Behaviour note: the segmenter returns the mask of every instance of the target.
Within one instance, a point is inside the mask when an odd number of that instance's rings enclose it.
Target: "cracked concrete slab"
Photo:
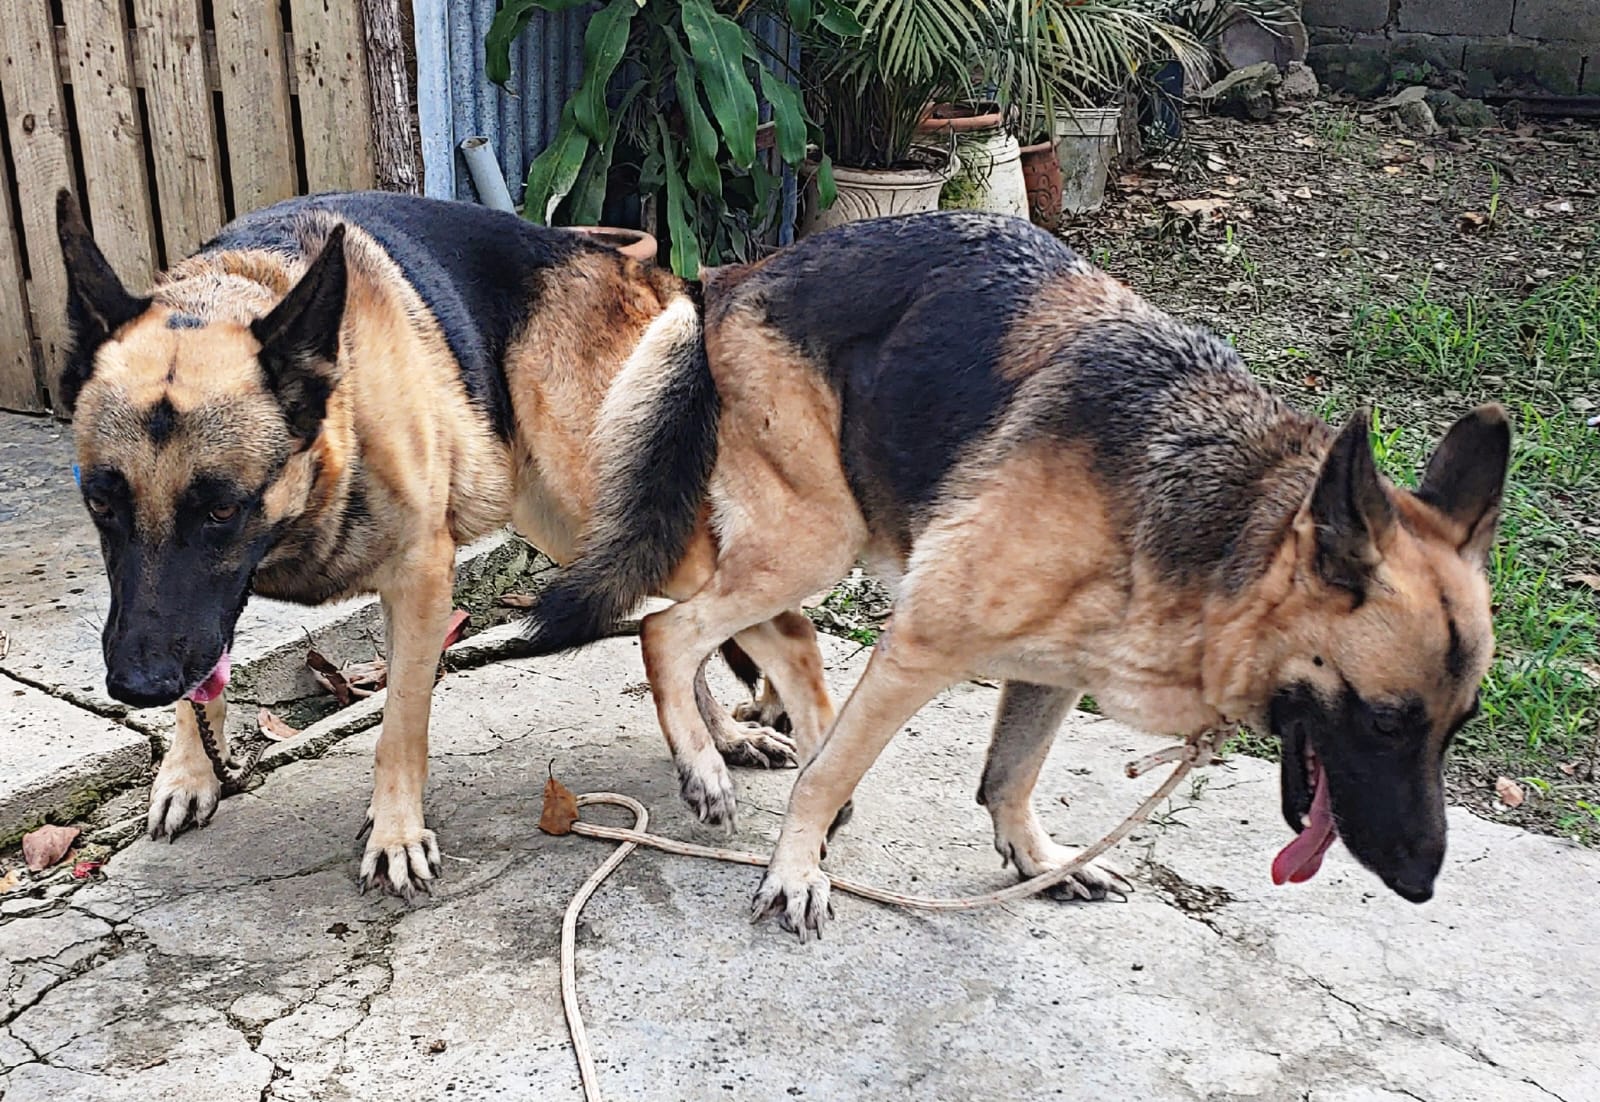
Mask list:
[[[591,901],[579,929],[579,990],[608,1097],[642,1099],[1259,1099],[1592,1102],[1600,1098],[1599,854],[1452,811],[1451,851],[1435,900],[1418,908],[1395,898],[1337,849],[1311,884],[1274,889],[1268,863],[1284,841],[1274,766],[1242,758],[1208,769],[1118,852],[1139,886],[1128,902],[1082,906],[1030,900],[976,913],[911,913],[840,896],[827,941],[807,946],[745,917],[756,871],[638,851]],[[356,893],[354,875],[376,731],[353,734],[318,758],[284,764],[251,793],[225,802],[211,826],[170,845],[138,841],[112,859],[104,879],[0,927],[15,991],[29,991],[0,1038],[7,1100],[145,1099],[206,1097],[293,1100],[565,1099],[581,1097],[558,997],[556,953],[562,909],[609,847],[587,839],[544,837],[535,827],[548,764],[575,791],[619,790],[644,800],[661,834],[715,840],[682,809],[642,677],[636,640],[614,639],[573,657],[492,666],[447,677],[437,688],[429,815],[446,851],[446,878],[431,901],[416,908]],[[991,847],[987,814],[973,799],[996,692],[968,685],[944,694],[914,719],[862,785],[855,819],[830,849],[828,868],[921,894],[960,894],[1009,882]],[[1072,717],[1043,773],[1037,800],[1061,840],[1084,843],[1111,827],[1155,781],[1124,779],[1122,763],[1162,742],[1090,716]],[[770,848],[794,773],[742,771],[737,849]],[[865,662],[852,645],[827,640],[831,679],[842,692]]]

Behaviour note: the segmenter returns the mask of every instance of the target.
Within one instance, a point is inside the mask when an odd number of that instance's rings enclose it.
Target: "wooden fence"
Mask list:
[[[307,191],[372,186],[374,171],[370,92],[359,0],[5,0],[0,26],[0,99],[6,117],[0,147],[0,408],[31,411],[48,409],[48,388],[63,359],[65,278],[54,228],[55,194],[64,186],[80,196],[97,241],[129,288],[146,288],[153,272],[189,253],[234,215]]]

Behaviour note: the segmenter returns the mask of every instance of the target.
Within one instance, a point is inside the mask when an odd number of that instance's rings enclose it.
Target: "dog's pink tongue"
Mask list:
[[[207,703],[219,697],[229,682],[231,667],[230,652],[224,651],[214,668],[204,681],[189,694],[189,698],[199,703]]]
[[[1315,791],[1307,825],[1292,842],[1283,848],[1273,861],[1271,871],[1274,884],[1281,885],[1287,882],[1298,883],[1311,879],[1319,870],[1325,854],[1338,835],[1332,816],[1326,774],[1319,769],[1317,773]]]

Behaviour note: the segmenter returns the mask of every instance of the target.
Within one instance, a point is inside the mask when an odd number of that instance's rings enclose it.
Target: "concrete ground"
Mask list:
[[[1320,1102],[1600,1100],[1600,854],[1452,811],[1450,858],[1432,903],[1401,902],[1337,848],[1310,884],[1274,889],[1268,862],[1289,836],[1278,812],[1274,766],[1243,758],[1208,770],[1118,854],[1139,887],[1127,903],[1023,902],[979,913],[919,915],[840,896],[827,940],[809,945],[744,917],[757,871],[638,851],[591,901],[579,931],[579,988],[609,1099],[1302,1099]],[[6,1101],[562,1099],[580,1097],[556,987],[559,921],[567,900],[609,848],[591,839],[541,836],[534,825],[548,765],[575,791],[616,789],[644,800],[660,833],[705,838],[683,811],[642,678],[636,640],[616,639],[574,657],[499,665],[447,677],[437,689],[429,814],[447,854],[445,881],[424,906],[357,894],[354,879],[375,731],[337,716],[307,735],[323,756],[280,764],[258,788],[224,803],[211,826],[169,845],[137,840],[113,856],[102,879],[0,904],[5,973],[0,1088]],[[990,846],[987,814],[972,800],[996,691],[967,685],[923,710],[869,775],[827,867],[924,894],[969,892],[1009,882]],[[1086,842],[1120,819],[1157,779],[1124,780],[1122,762],[1161,743],[1107,721],[1075,716],[1057,744],[1036,798],[1060,839]],[[770,847],[793,773],[741,772],[740,849]],[[830,677],[844,690],[865,658],[830,640]],[[142,809],[133,793],[123,799],[130,824]]]

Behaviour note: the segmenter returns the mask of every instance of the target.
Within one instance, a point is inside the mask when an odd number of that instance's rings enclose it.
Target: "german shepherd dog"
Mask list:
[[[376,590],[385,616],[389,677],[360,882],[409,897],[440,873],[440,850],[423,817],[430,699],[450,608],[454,550],[510,521],[557,562],[571,561],[597,501],[626,516],[655,577],[643,590],[688,597],[710,574],[716,555],[699,505],[716,424],[717,400],[705,366],[699,310],[686,283],[579,237],[476,206],[377,193],[325,195],[288,201],[243,217],[160,277],[149,296],[129,293],[93,242],[74,199],[62,191],[57,207],[75,346],[58,388],[73,418],[83,498],[99,531],[112,594],[102,640],[110,695],[135,707],[179,703],[175,738],[154,780],[147,827],[156,838],[209,820],[221,789],[201,739],[196,702],[226,759],[225,695],[234,625],[250,593],[310,604]],[[791,737],[722,715],[697,672],[695,694],[710,713],[675,754],[689,796],[705,819],[726,819],[733,789],[723,761],[766,766],[791,760]],[[740,635],[745,677],[751,656],[787,664],[768,678],[826,700],[814,635],[803,614],[788,610]],[[624,440],[651,477],[612,487],[603,440]],[[788,716],[809,744],[833,716],[800,707]],[[671,547],[678,566],[661,573],[656,539]],[[626,558],[598,549],[611,567],[626,570]]]
[[[710,272],[705,283],[705,346],[721,403],[715,455],[684,464],[710,473],[706,488],[718,539],[715,573],[693,597],[646,618],[640,634],[661,721],[674,740],[698,723],[691,678],[719,641],[835,582],[861,554],[897,583],[891,620],[823,745],[801,744],[802,765],[774,857],[754,899],[754,917],[775,914],[804,940],[829,918],[829,885],[819,866],[828,833],[861,777],[897,730],[941,688],[979,673],[1005,681],[977,800],[992,813],[996,849],[1025,878],[1059,867],[1076,853],[1050,839],[1029,797],[1059,723],[1085,691],[1110,715],[1156,733],[1188,734],[1240,720],[1280,738],[1282,814],[1296,837],[1272,865],[1277,882],[1310,878],[1336,836],[1396,893],[1417,903],[1429,899],[1446,849],[1442,761],[1451,738],[1472,715],[1493,648],[1487,568],[1508,460],[1511,429],[1499,406],[1478,407],[1449,429],[1414,492],[1392,486],[1376,469],[1363,413],[1337,431],[1264,393],[1227,343],[1158,311],[1045,233],[1017,220],[959,212],[880,219],[825,232],[755,265]],[[580,645],[633,600],[642,571],[580,560],[581,580],[554,584],[529,612],[535,650]],[[1068,886],[1084,898],[1126,889],[1115,870],[1090,864]]]

